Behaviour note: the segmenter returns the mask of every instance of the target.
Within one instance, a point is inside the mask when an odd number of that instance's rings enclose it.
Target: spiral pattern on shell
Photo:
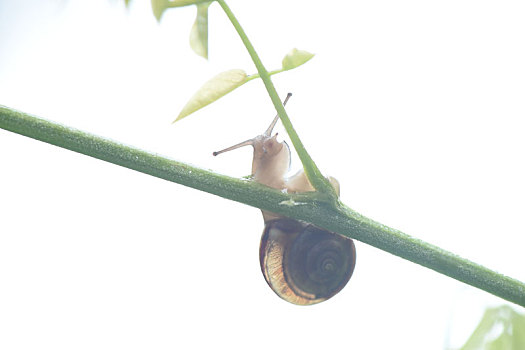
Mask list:
[[[281,218],[267,222],[262,236],[260,250],[260,258],[261,268],[266,280],[272,289],[282,298],[293,303],[303,305],[314,304],[328,299],[339,292],[349,280],[354,270],[356,254],[354,244],[352,240],[329,231],[323,230],[310,224],[290,219]]]

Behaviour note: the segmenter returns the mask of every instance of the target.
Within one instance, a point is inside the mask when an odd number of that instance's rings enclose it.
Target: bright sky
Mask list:
[[[357,267],[347,287],[333,299],[315,306],[301,308],[282,301],[267,287],[258,264],[258,244],[264,223],[258,210],[0,130],[0,349],[144,349],[202,348],[303,349],[441,349],[460,346],[488,305],[502,304],[500,299],[356,241]],[[280,1],[253,2],[233,0],[229,3],[269,69],[279,68],[282,57],[294,47],[317,53],[315,58],[304,66],[273,78],[280,94],[294,93],[287,110],[305,145],[324,172],[339,178],[344,202],[362,214],[525,282],[524,246],[525,178],[523,125],[525,85],[524,3],[520,1],[393,1],[342,2],[322,6],[320,2]],[[234,67],[256,72],[238,37],[217,4],[210,6],[210,58],[208,62],[192,53],[187,38],[196,12],[194,7],[168,11],[158,26],[146,1],[134,0],[129,11],[119,1],[5,1],[0,1],[0,100],[1,104],[231,176],[248,175],[252,164],[249,147],[215,158],[210,153],[263,132],[275,113],[260,81],[254,81],[178,124],[170,124],[193,92],[211,76]],[[300,166],[294,157],[293,172]]]

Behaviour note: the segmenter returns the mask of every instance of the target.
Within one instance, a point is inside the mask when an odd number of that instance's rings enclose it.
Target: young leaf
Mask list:
[[[169,7],[182,7],[190,5],[202,3],[207,3],[212,1],[208,0],[169,0]]]
[[[465,344],[460,350],[469,350],[484,349],[495,350],[518,349],[525,349],[525,315],[520,314],[515,311],[510,306],[505,305],[495,308],[487,309],[482,319],[479,324]]]
[[[282,63],[282,70],[288,70],[293,69],[305,63],[313,58],[314,54],[301,50],[294,48],[283,58]]]
[[[214,77],[203,85],[190,99],[179,114],[177,118],[174,122],[184,118],[194,112],[215,101],[242,85],[247,81],[247,75],[243,70],[237,69],[227,71],[223,72]]]
[[[199,55],[207,59],[208,57],[208,9],[211,3],[212,2],[203,3],[197,4],[197,15],[194,23],[191,30],[190,35],[190,45],[194,52]]]
[[[167,0],[151,0],[151,4],[154,15],[156,18],[159,23],[161,18],[164,12],[169,6],[169,1]]]
[[[207,2],[207,0],[151,0],[152,9],[154,14],[156,18],[159,22],[165,10],[169,8],[180,7]]]

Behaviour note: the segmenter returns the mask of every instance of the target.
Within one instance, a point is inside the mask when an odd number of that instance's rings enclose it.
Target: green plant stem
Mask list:
[[[26,114],[0,105],[0,128],[135,170],[170,181],[292,218],[310,222],[319,227],[353,238],[411,261],[525,307],[525,284],[490,270],[430,244],[409,236],[397,230],[385,226],[361,215],[343,205],[336,205],[314,192],[294,195],[289,195],[251,181],[232,178],[201,169],[154,154],[118,143]],[[294,202],[301,205],[289,205]]]
[[[301,161],[305,172],[310,182],[315,189],[321,193],[329,195],[335,201],[337,197],[333,188],[321,172],[306,150],[294,128],[275,89],[268,72],[262,63],[258,55],[246,34],[231,10],[224,0],[217,0],[236,30],[252,59],[264,84],[280,118]]]

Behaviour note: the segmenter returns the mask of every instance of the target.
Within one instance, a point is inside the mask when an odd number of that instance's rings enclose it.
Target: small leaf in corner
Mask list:
[[[305,63],[315,56],[314,54],[301,50],[294,48],[283,58],[282,62],[282,66],[283,70],[288,70],[293,69]]]
[[[514,309],[507,305],[503,305],[499,307],[487,309],[482,319],[470,337],[460,350],[472,350],[485,349],[496,350],[519,349],[525,349],[525,315],[518,313]]]
[[[237,69],[226,71],[219,74],[208,81],[194,94],[186,104],[174,122],[184,118],[194,112],[215,101],[242,85],[247,81],[247,75],[243,70]]]
[[[206,3],[201,3],[197,4],[197,15],[194,23],[191,30],[190,35],[190,45],[194,52],[199,55],[207,59],[208,57],[208,9],[211,3],[210,1]]]

